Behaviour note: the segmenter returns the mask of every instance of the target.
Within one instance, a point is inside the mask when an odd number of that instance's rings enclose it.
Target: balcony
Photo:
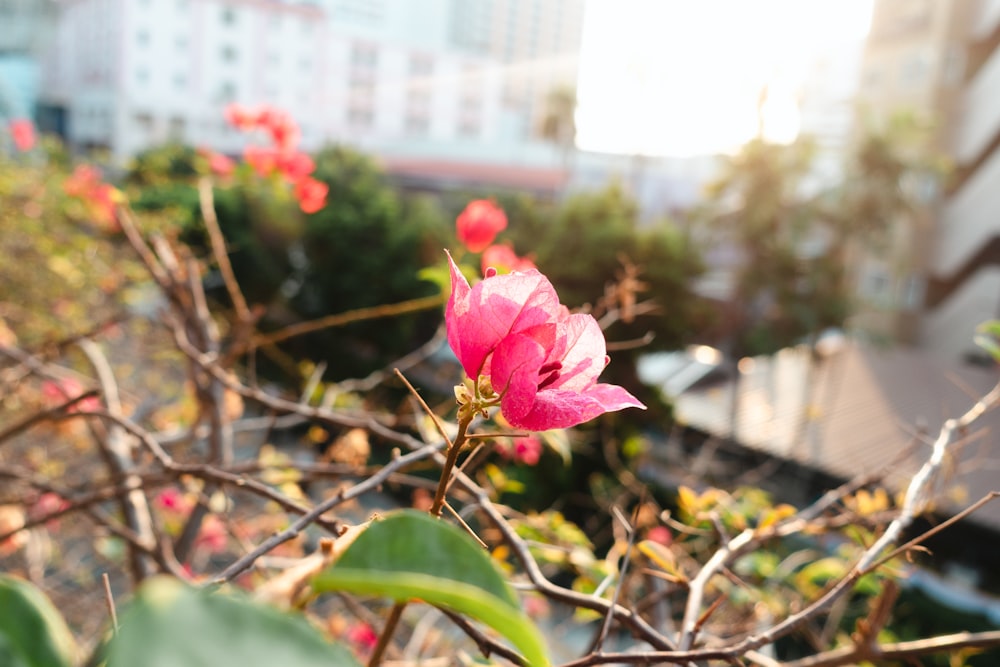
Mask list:
[[[936,251],[932,261],[931,273],[940,276],[950,275],[958,269],[994,236],[1000,234],[1000,188],[996,187],[1000,180],[1000,148],[987,155],[953,195],[949,199],[941,212],[936,242]]]
[[[955,141],[955,156],[958,163],[963,166],[978,161],[993,141],[1000,133],[1000,96],[996,95],[1000,87],[1000,48],[996,48],[987,57],[968,85],[962,102],[961,117],[957,129]]]

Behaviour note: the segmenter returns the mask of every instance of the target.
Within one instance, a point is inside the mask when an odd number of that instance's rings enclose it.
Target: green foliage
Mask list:
[[[420,268],[440,261],[442,249],[447,246],[448,224],[428,200],[400,197],[385,181],[383,175],[369,158],[346,148],[326,148],[317,155],[315,177],[329,184],[329,206],[307,218],[301,244],[305,264],[296,280],[300,287],[288,303],[303,320],[360,308],[389,304],[437,293],[435,285],[418,279]],[[360,376],[410,351],[427,337],[440,320],[441,312],[434,312],[362,322],[308,336],[296,349],[330,350],[326,355],[332,377]]]
[[[115,295],[118,289],[143,275],[141,266],[132,253],[118,245],[114,237],[93,227],[81,205],[64,194],[62,184],[67,174],[61,167],[50,165],[23,166],[0,160],[0,251],[4,257],[18,260],[0,262],[0,318],[16,333],[21,345],[31,346],[58,341],[70,334],[84,332],[121,314],[121,307]]]
[[[272,667],[276,665],[294,665],[298,667],[354,667],[358,664],[350,652],[325,638],[303,618],[268,606],[252,603],[243,597],[194,589],[173,579],[157,578],[145,583],[122,617],[121,629],[105,648],[108,667]]]
[[[67,667],[75,663],[77,650],[74,640],[65,622],[51,602],[39,589],[29,582],[0,573],[0,664],[10,667]]]
[[[981,324],[977,329],[977,334],[975,338],[976,343],[988,353],[996,360],[1000,363],[1000,320],[993,320]]]
[[[197,162],[198,158],[196,150],[190,146],[174,143],[149,148],[139,153],[131,162],[124,178],[125,185],[149,186],[193,180],[198,174]]]
[[[401,602],[416,598],[432,604],[445,606],[470,616],[488,625],[508,638],[524,655],[530,665],[548,665],[542,638],[530,620],[521,612],[519,602],[486,553],[460,529],[422,512],[403,510],[374,521],[348,548],[335,564],[314,579],[313,586],[317,592],[345,590],[354,593],[384,595]]]

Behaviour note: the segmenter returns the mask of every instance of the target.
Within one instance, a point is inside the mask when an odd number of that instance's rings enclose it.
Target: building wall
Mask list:
[[[488,56],[447,47],[447,0],[401,0],[302,2],[262,2],[255,0],[62,0],[57,28],[59,36],[44,61],[46,100],[66,107],[69,115],[69,140],[77,146],[108,146],[120,160],[148,146],[172,139],[237,154],[247,139],[224,123],[222,111],[227,103],[268,104],[290,111],[302,127],[304,148],[314,149],[326,142],[346,141],[364,148],[402,141],[470,141],[484,144],[500,141],[505,121],[501,110],[503,67]]]
[[[995,237],[1000,236],[1000,81],[1000,45],[989,41],[1000,26],[1000,3],[996,0],[980,0],[971,5],[966,17],[965,52],[970,68],[959,93],[951,98],[945,112],[947,121],[947,150],[956,167],[953,189],[946,194],[940,209],[928,265],[929,273],[940,278],[946,278],[969,266],[980,250]],[[974,341],[975,328],[985,320],[1000,317],[1000,265],[974,266],[970,277],[940,304],[924,313],[921,343],[930,350],[953,361],[976,352]]]

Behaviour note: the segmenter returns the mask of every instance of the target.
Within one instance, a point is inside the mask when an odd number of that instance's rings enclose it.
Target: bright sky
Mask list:
[[[769,97],[764,109],[766,136],[775,141],[791,141],[799,131],[796,96],[810,58],[858,43],[868,31],[873,0],[588,0],[584,27],[578,95],[578,145],[585,150],[679,156],[732,151],[757,134],[757,102],[763,85],[768,84]]]

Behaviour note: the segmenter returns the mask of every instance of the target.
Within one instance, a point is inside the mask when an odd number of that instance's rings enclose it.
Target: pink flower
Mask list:
[[[304,153],[294,152],[296,153],[285,153],[277,155],[276,167],[285,177],[290,182],[295,183],[312,173],[315,167],[315,163],[310,156]]]
[[[72,378],[63,378],[57,381],[47,380],[42,383],[41,392],[50,408],[56,406],[84,393],[84,388],[78,381]],[[100,399],[96,396],[91,396],[74,404],[66,410],[70,413],[99,410],[101,406]]]
[[[175,487],[167,487],[158,493],[155,499],[156,506],[165,511],[185,516],[190,513],[194,506],[193,502],[179,490]]]
[[[301,137],[301,132],[296,122],[288,112],[266,107],[261,112],[259,118],[260,126],[266,130],[278,151],[288,153],[294,151]]]
[[[530,436],[521,438],[510,438],[509,443],[500,447],[498,451],[503,458],[512,459],[519,463],[531,466],[537,465],[541,455],[543,447],[541,440],[535,436]]]
[[[257,128],[261,123],[261,119],[264,112],[249,108],[236,103],[231,103],[226,106],[224,110],[224,116],[227,122],[242,131],[251,131]]]
[[[371,651],[375,646],[378,640],[378,636],[368,623],[360,622],[351,626],[346,633],[347,640],[363,652]]]
[[[300,208],[303,212],[309,214],[317,212],[326,205],[326,199],[328,192],[328,185],[311,177],[305,177],[296,182],[294,188],[294,193],[299,202]]]
[[[254,170],[260,177],[267,177],[273,172],[277,165],[278,153],[273,148],[254,145],[249,145],[244,148],[244,159]]]
[[[235,168],[235,164],[233,160],[221,153],[211,152],[208,157],[210,171],[219,176],[227,177],[231,175]]]
[[[497,273],[508,273],[517,271],[521,272],[537,268],[531,259],[519,257],[509,244],[494,244],[484,250],[481,257],[482,269],[484,276],[490,268],[496,269]]]
[[[671,546],[672,542],[672,535],[669,529],[664,526],[658,525],[649,529],[647,533],[647,539],[667,547]]]
[[[606,412],[645,406],[622,387],[596,382],[608,360],[602,329],[590,314],[572,314],[561,304],[551,283],[537,270],[498,275],[490,271],[484,280],[471,287],[450,256],[452,291],[446,310],[446,324],[449,343],[469,377],[480,383],[481,378],[487,379],[497,395],[503,416],[515,427],[533,431],[570,427],[592,419]]]
[[[459,215],[456,221],[456,228],[458,240],[471,252],[477,253],[486,249],[493,241],[498,233],[507,227],[507,219],[504,211],[493,202],[488,200],[474,200],[468,204],[464,211]]]
[[[36,142],[35,132],[33,123],[29,120],[25,119],[15,119],[9,122],[9,127],[13,142],[17,150],[21,152],[26,152],[32,149]]]

